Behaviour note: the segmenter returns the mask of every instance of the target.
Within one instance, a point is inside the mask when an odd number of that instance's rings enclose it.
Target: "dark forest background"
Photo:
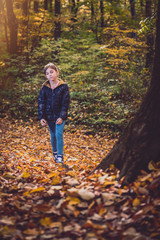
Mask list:
[[[43,69],[44,65],[50,62],[54,62],[58,67],[60,71],[60,76],[63,80],[67,81],[70,88],[71,98],[71,103],[68,122],[68,128],[73,131],[78,128],[82,128],[93,133],[97,131],[101,133],[108,131],[113,134],[122,130],[130,119],[134,116],[149,85],[153,62],[156,20],[157,0],[115,0],[111,1],[105,0],[35,0],[0,0],[0,84],[1,90],[0,97],[2,102],[1,107],[1,117],[8,115],[12,117],[25,120],[31,119],[33,120],[37,119],[37,98],[41,85],[45,80]]]

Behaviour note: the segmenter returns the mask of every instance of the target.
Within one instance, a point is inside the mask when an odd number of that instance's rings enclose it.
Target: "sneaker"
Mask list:
[[[55,163],[57,160],[57,152],[53,152],[54,159]]]
[[[63,155],[57,155],[57,158],[56,163],[63,163]]]

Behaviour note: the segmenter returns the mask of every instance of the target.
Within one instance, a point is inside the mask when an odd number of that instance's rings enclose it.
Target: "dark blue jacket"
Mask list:
[[[68,86],[61,80],[60,80],[58,85],[55,89],[51,89],[49,82],[50,81],[47,81],[43,84],[41,89],[40,92],[38,100],[38,116],[39,120],[44,119],[48,121],[56,121],[59,117],[65,120],[67,119],[67,115],[69,106],[70,98]]]

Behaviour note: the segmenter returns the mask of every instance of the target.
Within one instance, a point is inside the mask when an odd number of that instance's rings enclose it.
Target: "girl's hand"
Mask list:
[[[47,125],[47,121],[45,119],[41,119],[40,122],[42,126],[46,126]]]
[[[63,123],[63,119],[62,118],[58,118],[56,122],[56,124],[58,124],[59,125]]]

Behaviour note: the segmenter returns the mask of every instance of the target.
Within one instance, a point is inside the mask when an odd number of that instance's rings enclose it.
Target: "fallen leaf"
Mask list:
[[[84,200],[89,200],[87,201],[92,200],[95,196],[95,194],[86,189],[82,189],[78,190],[78,195]]]

